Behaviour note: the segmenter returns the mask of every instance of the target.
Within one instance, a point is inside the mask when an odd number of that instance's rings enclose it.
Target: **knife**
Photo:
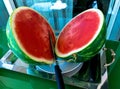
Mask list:
[[[57,60],[57,57],[55,53],[54,46],[52,41],[52,37],[51,36],[49,31],[49,34],[50,44],[52,51],[52,52],[55,62],[55,67],[54,65],[56,78],[58,89],[65,89],[63,78],[62,73],[60,72],[62,72],[59,66],[59,64]]]

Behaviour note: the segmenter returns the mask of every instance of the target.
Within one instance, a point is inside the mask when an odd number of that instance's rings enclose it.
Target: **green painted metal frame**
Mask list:
[[[116,54],[114,63],[107,68],[108,70],[108,79],[109,89],[120,89],[120,82],[119,84],[120,80],[120,42],[116,41],[112,41],[112,39],[110,42],[110,40],[106,42],[106,47],[114,50],[115,54]],[[106,53],[107,63],[111,62],[112,61],[112,57],[109,55],[111,54],[108,50]]]

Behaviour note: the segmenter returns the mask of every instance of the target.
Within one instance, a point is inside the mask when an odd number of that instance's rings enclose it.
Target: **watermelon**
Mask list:
[[[54,60],[53,59],[53,55],[51,51],[52,49],[50,45],[50,40],[49,42],[50,37],[50,35],[54,46],[56,39],[53,30],[47,21],[44,17],[34,10],[28,7],[20,7],[16,9],[15,9],[12,14],[9,18],[6,28],[6,32],[8,40],[8,42],[9,46],[15,55],[22,60],[27,63],[32,64],[39,64],[37,63],[46,64],[52,64]]]
[[[92,58],[92,57],[98,53],[104,44],[106,39],[106,31],[105,27],[104,16],[102,12],[98,9],[89,9],[79,14],[66,24],[64,28],[62,30],[56,40],[56,38],[54,32],[52,28],[45,18],[40,14],[34,10],[28,7],[20,7],[15,10],[14,11],[9,18],[6,28],[6,32],[9,46],[15,55],[20,59],[27,63],[32,64],[52,64],[54,61],[54,57],[51,46],[51,39],[53,44],[56,55],[61,59],[68,62],[82,62]]]
[[[76,61],[82,62],[90,59],[98,53],[103,46],[105,42],[106,38],[106,33],[104,17],[103,12],[98,9],[89,9],[87,10],[86,10],[76,16],[69,22],[64,27],[59,35],[55,45],[55,51],[57,56],[67,60],[67,61],[71,60],[74,61],[78,62]]]

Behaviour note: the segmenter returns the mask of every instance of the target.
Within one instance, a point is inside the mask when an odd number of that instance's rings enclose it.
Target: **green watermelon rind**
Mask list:
[[[104,18],[104,17],[103,13],[101,17],[103,17],[102,20],[103,18],[102,22],[103,21],[101,25],[100,31],[95,39],[87,46],[83,49],[77,52],[75,52],[71,54],[66,56],[62,56],[62,54],[59,54],[57,50],[56,52],[57,56],[61,58],[67,60],[65,61],[74,62],[81,62],[86,61],[90,59],[98,53],[103,46],[106,40],[106,26]],[[100,10],[99,11],[102,13]]]

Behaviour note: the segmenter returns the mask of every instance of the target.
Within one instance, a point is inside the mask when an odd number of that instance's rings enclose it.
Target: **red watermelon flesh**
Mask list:
[[[71,20],[63,29],[59,35],[56,42],[56,40],[55,35],[52,28],[51,27],[45,18],[37,12],[32,9],[28,7],[19,7],[13,12],[9,19],[7,24],[6,31],[7,36],[10,47],[17,56],[21,59],[27,63],[38,63],[42,62],[43,63],[52,64],[54,59],[51,46],[51,40],[50,40],[52,37],[53,45],[55,45],[55,52],[58,57],[62,57],[63,59],[66,58],[71,59],[74,55],[75,61],[80,57],[77,56],[84,57],[82,58],[87,57],[87,59],[79,59],[79,61],[84,61],[93,56],[98,52],[103,45],[105,41],[105,35],[106,31],[104,27],[104,18],[103,14],[100,10],[96,9],[90,9],[83,12],[78,15]]]
[[[100,12],[93,9],[89,9],[91,10],[87,10],[81,13],[74,18],[65,26],[60,34],[56,43],[56,54],[61,57],[66,57],[74,53],[79,52],[85,48],[94,41],[96,37],[97,37],[99,33],[102,28],[104,20],[103,22],[104,17],[103,19],[103,14],[99,13]]]
[[[15,36],[15,38],[19,46],[25,54],[32,58],[33,60],[38,61],[53,61],[53,56],[51,52],[51,48],[49,39],[49,34],[51,35],[53,42],[54,45],[55,43],[55,36],[52,30],[52,29],[46,20],[39,14],[31,9],[27,8],[23,8],[23,10],[18,10],[17,14],[15,14],[13,27],[13,32]]]

